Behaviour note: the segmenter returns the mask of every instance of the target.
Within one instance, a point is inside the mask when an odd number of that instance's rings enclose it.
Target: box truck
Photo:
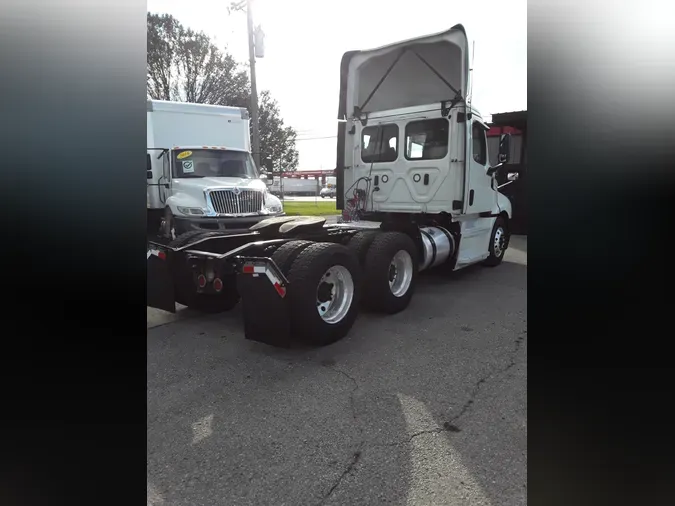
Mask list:
[[[264,218],[284,214],[281,202],[268,192],[266,180],[262,178],[251,157],[248,111],[242,108],[153,100],[147,100],[147,195],[148,227],[149,233],[171,238],[192,230],[215,230],[246,229]]]
[[[318,195],[321,188],[320,182],[317,178],[313,177],[307,179],[300,177],[274,177],[270,190],[276,194],[282,194],[285,196],[314,196]]]

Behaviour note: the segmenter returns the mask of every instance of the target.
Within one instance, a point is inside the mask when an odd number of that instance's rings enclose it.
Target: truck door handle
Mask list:
[[[164,183],[164,187],[167,189],[171,188],[170,187],[170,184],[168,183]]]
[[[471,206],[473,205],[474,197],[474,189],[470,190],[469,199],[469,205]]]

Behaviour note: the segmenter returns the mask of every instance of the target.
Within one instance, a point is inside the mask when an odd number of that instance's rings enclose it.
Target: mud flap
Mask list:
[[[171,251],[153,244],[148,246],[147,255],[147,275],[146,298],[146,305],[155,308],[174,313],[176,312],[174,281],[171,268],[172,256]]]
[[[291,346],[292,341],[288,300],[286,296],[286,287],[274,282],[275,274],[268,276],[265,272],[267,262],[256,262],[256,272],[246,271],[246,264],[244,270],[237,275],[237,285],[243,308],[245,338],[251,340],[274,346],[287,348]],[[250,263],[251,269],[254,264]]]

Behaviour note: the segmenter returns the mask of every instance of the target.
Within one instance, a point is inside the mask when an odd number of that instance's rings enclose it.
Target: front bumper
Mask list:
[[[241,217],[182,217],[176,216],[175,219],[176,226],[182,233],[194,230],[214,231],[229,230],[247,230],[255,224],[265,219],[280,216],[285,216],[284,212],[276,214],[260,215]]]

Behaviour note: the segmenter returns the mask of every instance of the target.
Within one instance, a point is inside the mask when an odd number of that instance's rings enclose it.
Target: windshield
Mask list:
[[[173,175],[177,178],[220,177],[234,177],[252,179],[259,177],[249,152],[212,149],[195,149],[173,150]]]

